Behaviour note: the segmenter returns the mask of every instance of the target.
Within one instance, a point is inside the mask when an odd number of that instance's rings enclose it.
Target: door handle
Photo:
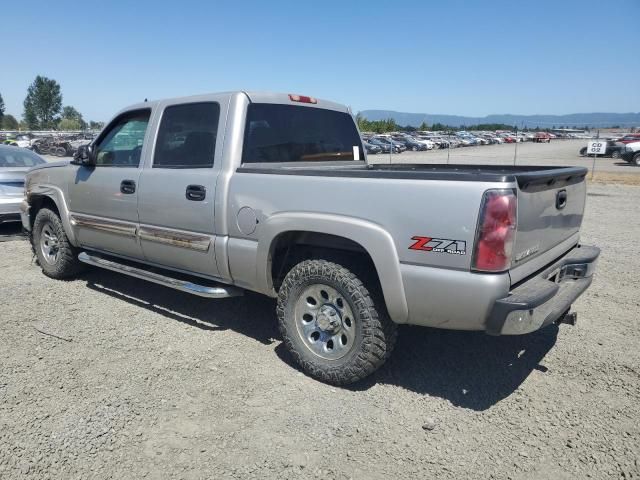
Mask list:
[[[186,188],[186,196],[187,200],[194,201],[201,201],[205,199],[206,195],[206,188],[201,185],[188,185]]]
[[[556,208],[558,209],[562,209],[566,206],[567,202],[567,194],[566,190],[561,190],[557,192],[556,197]]]
[[[131,194],[135,193],[136,189],[136,185],[135,181],[131,180],[122,180],[121,184],[120,185],[120,192],[124,194]]]

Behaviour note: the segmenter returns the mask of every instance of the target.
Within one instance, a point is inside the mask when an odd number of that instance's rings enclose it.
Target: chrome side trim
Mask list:
[[[230,286],[210,286],[202,285],[170,277],[157,273],[145,270],[128,265],[122,264],[116,262],[97,255],[91,255],[86,252],[81,252],[77,258],[82,262],[94,266],[117,272],[154,283],[195,295],[208,298],[224,298],[243,295],[243,290]]]
[[[129,237],[136,237],[137,228],[136,224],[127,222],[92,217],[76,214],[70,214],[70,222],[72,226],[92,229],[121,235]]]
[[[141,226],[138,231],[139,239],[164,244],[185,248],[201,252],[206,252],[210,249],[211,239],[208,235],[191,233],[170,229],[157,227]]]

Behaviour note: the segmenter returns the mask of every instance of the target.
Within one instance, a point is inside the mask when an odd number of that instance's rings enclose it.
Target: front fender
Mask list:
[[[38,197],[45,197],[50,199],[57,207],[65,232],[70,243],[75,247],[79,246],[74,231],[70,222],[70,216],[69,212],[62,189],[56,186],[48,184],[36,184],[34,185],[30,185],[27,194],[27,201],[31,206],[34,199]],[[31,215],[35,215],[35,212],[31,211]]]
[[[257,274],[256,278],[259,289],[264,292],[273,292],[273,285],[271,273],[271,255],[275,239],[281,234],[291,231],[303,231],[329,234],[348,239],[362,246],[368,253],[372,259],[377,272],[382,289],[387,309],[392,320],[397,323],[406,323],[408,319],[408,309],[400,267],[400,261],[391,235],[379,225],[360,219],[336,215],[304,212],[286,212],[273,215],[262,223],[258,245],[256,262]]]

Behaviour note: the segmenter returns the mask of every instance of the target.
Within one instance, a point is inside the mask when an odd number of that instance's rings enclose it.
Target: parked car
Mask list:
[[[401,153],[406,150],[406,146],[398,142],[394,141],[389,137],[383,136],[376,136],[378,137],[374,137],[374,139],[381,143],[389,145],[393,150],[394,153]]]
[[[600,156],[615,158],[620,158],[625,151],[625,144],[611,140],[606,142],[607,143],[605,153],[604,155],[597,155]],[[587,155],[587,147],[585,146],[579,150],[579,155],[583,156]]]
[[[419,135],[413,138],[417,141],[426,145],[427,149],[430,150],[436,148],[437,144],[434,138],[435,137],[430,136]]]
[[[20,222],[20,212],[19,207],[24,197],[24,179],[26,173],[31,167],[45,163],[45,160],[29,150],[7,145],[0,145],[0,224],[12,222]]]
[[[372,137],[368,139],[368,143],[369,143],[380,148],[381,148],[382,152],[385,153],[389,153],[391,152],[393,147],[390,143],[386,142],[384,142],[374,137]],[[394,148],[394,150],[400,150],[395,148]]]
[[[393,140],[401,143],[405,145],[408,150],[417,151],[425,151],[429,149],[428,145],[424,142],[419,141],[411,137],[404,137],[402,138],[395,138]]]
[[[26,134],[20,134],[16,135],[11,135],[7,137],[3,143],[6,145],[14,146],[22,148],[26,148],[30,147],[31,141],[31,136]]]
[[[640,141],[636,142],[629,143],[625,145],[625,150],[620,157],[627,162],[636,166],[640,166]]]
[[[372,143],[363,140],[363,145],[365,148],[367,153],[370,154],[378,154],[382,152],[383,151],[381,147]]]
[[[536,132],[532,140],[533,142],[540,143],[550,143],[551,139],[550,135],[548,133],[544,132]]]
[[[348,106],[299,95],[235,92],[140,103],[120,111],[91,145],[80,149],[74,161],[36,166],[27,174],[21,224],[31,233],[33,247],[43,274],[55,279],[72,278],[87,264],[211,299],[239,296],[248,289],[277,299],[276,311],[282,338],[294,361],[311,376],[335,385],[360,381],[380,367],[392,352],[399,323],[460,330],[480,330],[492,335],[525,334],[555,323],[574,323],[571,305],[591,284],[599,249],[578,244],[586,196],[586,168],[464,165],[366,164],[358,131]]]
[[[632,143],[640,141],[640,133],[637,133],[633,134],[628,134],[617,140],[619,142],[626,144]]]

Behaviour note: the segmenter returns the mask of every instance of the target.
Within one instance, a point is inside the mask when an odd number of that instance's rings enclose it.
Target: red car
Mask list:
[[[640,133],[636,133],[634,134],[628,134],[621,138],[616,141],[626,144],[627,144],[640,141]]]
[[[551,137],[548,133],[544,132],[537,132],[532,140],[537,143],[550,143],[551,139]]]

